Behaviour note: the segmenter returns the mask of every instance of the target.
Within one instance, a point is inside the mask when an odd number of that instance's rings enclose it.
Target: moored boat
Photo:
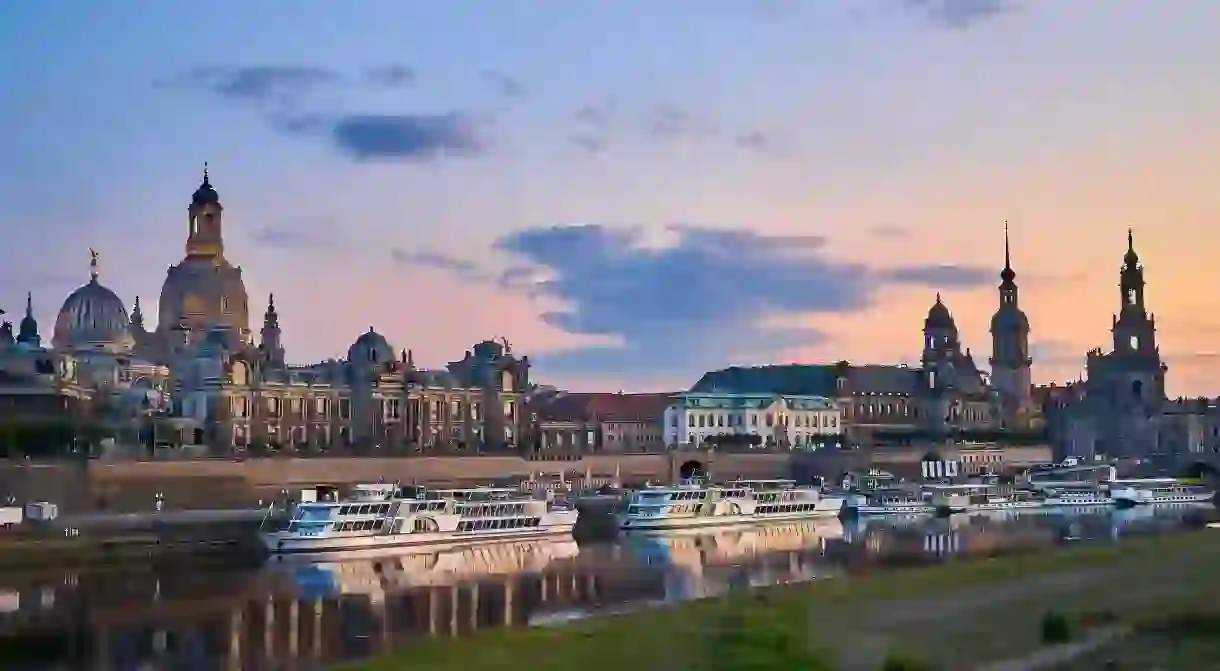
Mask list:
[[[1216,491],[1212,488],[1196,484],[1187,484],[1171,478],[1152,478],[1133,480],[1117,480],[1110,483],[1110,493],[1117,505],[1127,507],[1145,505],[1176,504],[1210,504],[1216,499]]]
[[[819,488],[799,485],[790,480],[740,480],[718,485],[707,485],[693,478],[671,486],[649,486],[631,493],[617,517],[619,527],[624,530],[645,530],[734,525],[838,515],[843,504],[842,497],[822,493]]]
[[[936,513],[936,507],[917,490],[907,488],[893,487],[891,488],[879,488],[864,492],[854,493],[848,496],[843,508],[844,513],[849,515],[868,516],[895,516],[928,515]]]
[[[1032,491],[987,483],[989,484],[931,485],[926,488],[931,494],[931,501],[939,514],[954,514],[966,512],[981,512],[1023,510],[1041,508],[1044,504],[1043,499]]]
[[[579,514],[572,505],[548,495],[533,497],[523,496],[517,489],[485,487],[431,490],[425,487],[377,484],[356,486],[347,498],[335,501],[298,503],[283,529],[265,530],[260,534],[264,546],[273,553],[352,551],[404,546],[462,543],[571,534]]]
[[[1070,487],[1050,489],[1045,492],[1045,497],[1042,502],[1043,506],[1050,508],[1080,508],[1103,507],[1115,505],[1115,500],[1107,489],[1097,486],[1084,486],[1082,487]]]

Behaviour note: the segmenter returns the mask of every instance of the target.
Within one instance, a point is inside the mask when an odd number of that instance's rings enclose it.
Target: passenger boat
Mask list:
[[[931,501],[939,514],[954,514],[966,512],[985,512],[1019,510],[1041,508],[1044,504],[1043,499],[1033,491],[1002,487],[992,484],[962,484],[958,485],[931,485],[926,488],[931,494]]]
[[[1178,504],[1199,504],[1212,503],[1216,497],[1216,491],[1203,485],[1185,484],[1171,478],[1152,478],[1150,479],[1116,480],[1110,484],[1110,493],[1117,505],[1127,507],[1141,505]]]
[[[757,523],[761,522],[838,515],[843,504],[843,497],[822,494],[819,488],[798,485],[792,480],[740,480],[720,485],[707,485],[697,479],[689,479],[672,486],[649,486],[631,493],[617,519],[619,527],[624,530],[647,530]]]
[[[1111,506],[1115,504],[1115,500],[1107,489],[1095,486],[1085,487],[1059,488],[1046,490],[1042,505],[1049,508],[1086,508]]]
[[[265,530],[260,534],[263,544],[271,553],[324,552],[362,550],[402,546],[476,542],[570,534],[579,514],[574,507],[545,493],[538,497],[523,496],[517,489],[485,487],[431,490],[425,487],[376,484],[355,486],[347,498],[335,501],[303,502],[297,505],[283,529]]]
[[[936,512],[936,507],[925,498],[920,491],[903,488],[879,488],[871,491],[852,494],[847,498],[843,508],[844,514],[863,516],[892,516],[929,515]]]

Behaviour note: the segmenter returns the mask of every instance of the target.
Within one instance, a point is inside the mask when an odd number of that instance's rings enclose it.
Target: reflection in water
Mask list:
[[[957,556],[995,554],[1081,541],[1113,542],[1129,534],[1166,532],[1216,519],[1215,509],[1179,508],[1143,507],[1129,510],[1040,513],[1033,511],[902,519],[817,520],[694,532],[673,531],[626,535],[616,541],[579,546],[572,540],[536,540],[376,555],[275,562],[259,568],[173,567],[158,572],[88,571],[55,576],[7,574],[0,577],[0,669],[305,669],[410,644],[412,638],[461,636],[480,629],[545,624],[656,603],[708,597],[747,587],[806,581],[877,566],[942,561]]]

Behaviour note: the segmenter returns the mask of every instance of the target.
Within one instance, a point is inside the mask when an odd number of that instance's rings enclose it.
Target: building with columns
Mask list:
[[[250,304],[241,269],[225,255],[224,207],[206,169],[188,204],[183,259],[168,268],[157,305],[157,324],[148,329],[138,296],[129,314],[123,301],[100,281],[100,254],[91,251],[90,280],[65,299],[56,320],[50,348],[43,348],[30,305],[16,337],[7,321],[0,333],[0,408],[40,394],[59,415],[74,417],[83,412],[67,408],[86,405],[133,426],[123,442],[190,444],[222,450],[250,447],[321,450],[350,445],[466,451],[513,448],[532,435],[524,401],[529,384],[529,358],[515,356],[507,340],[478,342],[459,359],[433,371],[417,366],[409,349],[397,350],[371,326],[353,340],[344,357],[307,365],[289,365],[274,295],[268,297],[261,328],[256,332],[249,323]]]
[[[691,445],[697,446],[730,438],[740,438],[742,445],[792,449],[817,449],[824,446],[839,446],[842,420],[840,408],[834,400],[824,397],[774,394],[692,392],[673,395],[664,415],[664,442],[670,448]]]

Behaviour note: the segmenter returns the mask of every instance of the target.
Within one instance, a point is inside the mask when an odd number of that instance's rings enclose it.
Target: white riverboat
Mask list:
[[[931,501],[939,514],[956,514],[966,512],[983,512],[1025,510],[1044,507],[1043,498],[1031,491],[998,486],[994,484],[960,484],[958,485],[930,485],[925,488],[931,494]]]
[[[574,506],[545,494],[537,497],[523,496],[518,489],[485,487],[433,490],[423,487],[377,484],[356,486],[347,498],[335,501],[298,503],[283,529],[265,530],[260,534],[263,544],[273,554],[348,551],[419,545],[458,544],[544,536],[570,535],[579,515]]]
[[[1044,507],[1065,509],[1082,508],[1092,508],[1113,506],[1116,502],[1108,489],[1097,486],[1080,486],[1049,489],[1044,492],[1045,496],[1042,503]]]
[[[1117,480],[1110,483],[1110,493],[1117,505],[1126,507],[1144,505],[1179,504],[1203,504],[1212,503],[1216,497],[1216,490],[1202,485],[1182,483],[1171,478],[1139,479]]]
[[[707,485],[695,478],[672,486],[649,486],[631,493],[626,500],[624,509],[617,516],[618,526],[624,530],[650,530],[747,524],[838,515],[844,501],[842,497],[823,494],[819,488],[799,485],[790,480],[740,480],[720,485]]]
[[[895,488],[879,488],[849,495],[842,510],[847,514],[862,516],[916,516],[930,515],[936,512],[936,508],[919,490],[893,487]]]

